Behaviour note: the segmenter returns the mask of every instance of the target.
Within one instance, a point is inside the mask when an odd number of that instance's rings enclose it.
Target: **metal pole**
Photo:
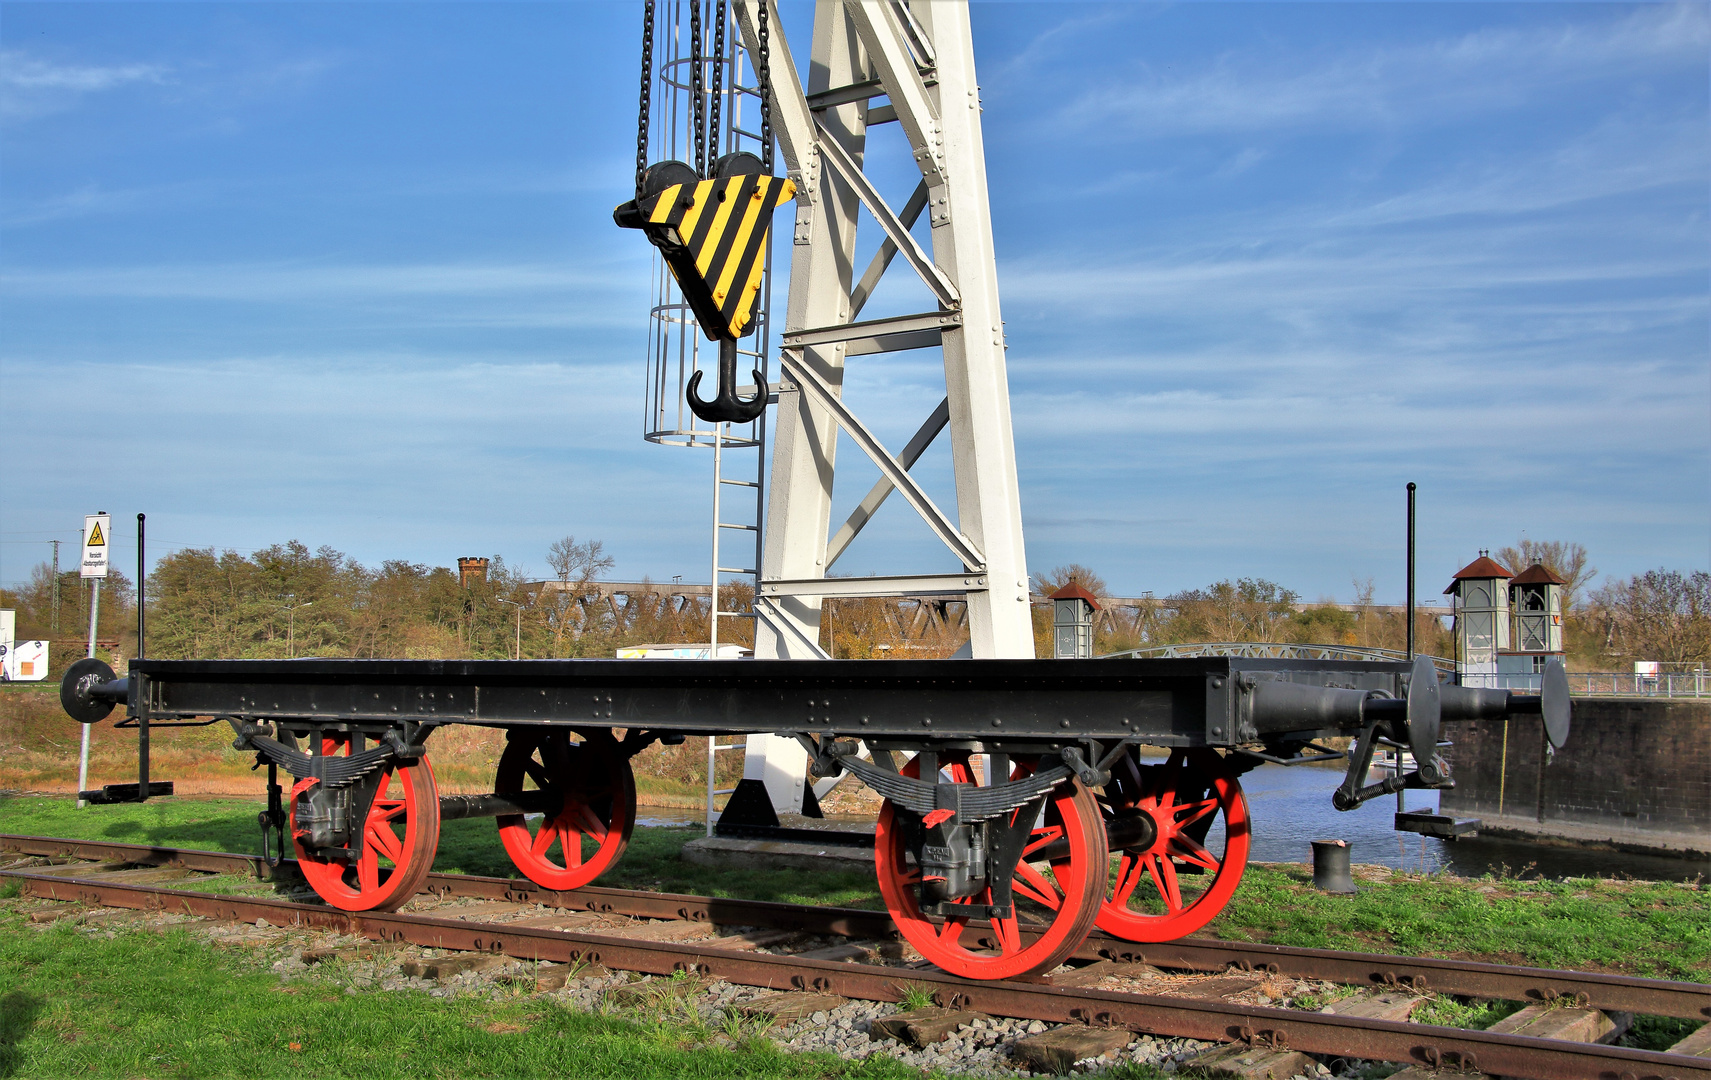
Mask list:
[[[138,786],[138,802],[146,801],[149,796],[150,783],[149,772],[150,738],[147,708],[140,695],[137,711],[139,775]],[[144,529],[145,515],[140,512],[137,516],[137,548],[138,562],[137,587],[137,631],[138,635],[137,654],[140,659],[144,654],[145,607],[144,598],[145,569],[144,556]]]
[[[715,752],[716,735],[708,735],[707,740],[707,780],[705,821],[706,837],[712,837],[714,830],[715,766]]]
[[[59,631],[60,611],[60,581],[59,550],[61,541],[56,539],[51,541],[53,548],[52,579],[51,600],[52,604],[51,627],[51,634],[57,636]]]
[[[722,425],[716,422],[713,426],[714,454],[714,474],[712,512],[712,543],[710,591],[710,638],[709,659],[718,659],[718,600],[720,504],[722,469]]]
[[[91,578],[92,588],[87,650],[86,656],[92,659],[95,655],[101,578]],[[90,741],[90,729],[92,725],[84,724],[82,728],[78,789],[80,793],[87,789],[87,778]],[[79,798],[76,805],[81,808],[88,805],[83,799]]]
[[[136,597],[137,636],[136,657],[142,659],[146,654],[145,641],[146,597],[145,584],[146,579],[145,556],[145,515],[140,512],[137,516],[137,564]]]
[[[1416,483],[1408,482],[1406,492],[1406,650],[1408,662],[1412,663],[1415,657],[1415,616],[1416,594],[1415,583],[1416,541]],[[1396,793],[1398,813],[1405,812],[1404,792],[1399,788]],[[1401,762],[1403,751],[1397,748],[1397,778],[1402,775]],[[1416,769],[1422,767],[1422,763],[1415,761]]]
[[[1407,485],[1406,591],[1407,645],[1407,659],[1412,662],[1415,655],[1415,614],[1416,600],[1415,577],[1416,543],[1416,484],[1410,481]]]

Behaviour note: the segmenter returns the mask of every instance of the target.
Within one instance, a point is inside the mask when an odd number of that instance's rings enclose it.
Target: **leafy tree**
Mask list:
[[[1335,645],[1358,645],[1359,620],[1354,612],[1333,606],[1321,606],[1294,613],[1289,620],[1285,632],[1286,640],[1299,643]]]
[[[1608,583],[1594,594],[1593,601],[1603,614],[1610,650],[1626,657],[1679,664],[1711,661],[1711,573],[1700,571],[1685,573],[1661,568],[1633,576],[1630,580]]]
[[[1243,578],[1218,582],[1206,588],[1180,592],[1169,599],[1176,612],[1165,629],[1170,641],[1183,642],[1194,641],[1225,642],[1275,641],[1293,616],[1299,594],[1266,579]]]

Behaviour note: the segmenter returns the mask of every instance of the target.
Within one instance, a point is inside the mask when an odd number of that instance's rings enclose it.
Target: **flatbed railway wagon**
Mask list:
[[[120,706],[139,739],[139,783],[116,797],[147,798],[151,728],[225,721],[269,776],[263,831],[276,858],[288,837],[304,875],[327,903],[346,910],[396,910],[415,893],[431,868],[443,819],[490,816],[520,873],[546,888],[573,889],[593,882],[622,855],[636,818],[631,757],[649,745],[697,736],[779,732],[801,741],[819,778],[849,772],[885,799],[875,826],[875,869],[886,906],[907,941],[944,971],[974,979],[1004,979],[1050,970],[1076,949],[1094,925],[1133,942],[1172,941],[1204,926],[1231,898],[1247,861],[1251,827],[1239,777],[1252,767],[1346,756],[1349,767],[1333,801],[1344,810],[1402,789],[1447,787],[1452,781],[1438,751],[1445,724],[1540,714],[1553,745],[1567,739],[1570,716],[1566,677],[1555,663],[1537,696],[1447,684],[1425,656],[1411,663],[1209,657],[1189,659],[894,661],[637,660],[447,661],[365,660],[133,660],[124,679],[98,660],[78,661],[62,680],[62,703],[74,720],[96,723]],[[441,797],[431,765],[432,734],[453,723],[504,729],[507,738],[490,795]],[[1381,743],[1410,750],[1416,770],[1368,784],[1371,756]],[[1342,754],[1319,745],[1331,737],[1353,740]],[[1141,748],[1169,748],[1163,762]]]

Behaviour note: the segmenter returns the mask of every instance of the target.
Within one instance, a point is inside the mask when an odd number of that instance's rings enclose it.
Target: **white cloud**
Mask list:
[[[1457,115],[1517,105],[1560,92],[1564,86],[1633,71],[1655,74],[1671,66],[1703,65],[1711,39],[1711,10],[1702,4],[1644,7],[1622,18],[1537,29],[1491,28],[1407,47],[1388,46],[1341,54],[1315,66],[1302,66],[1300,54],[1290,55],[1288,66],[1249,54],[1227,53],[1206,69],[1184,75],[1149,68],[1081,95],[1052,122],[1070,121],[1133,134],[1171,134],[1242,131],[1269,132],[1300,127],[1393,125],[1404,120],[1442,123]]]
[[[175,265],[61,270],[13,270],[0,275],[0,288],[12,296],[163,298],[253,301],[292,301],[306,298],[408,296],[530,292],[613,287],[614,278],[635,280],[638,267],[646,268],[646,251],[639,258],[584,262],[578,269],[556,264],[462,263],[327,265],[304,262]]]
[[[2,50],[0,54],[0,119],[26,119],[69,108],[81,96],[138,84],[163,84],[170,80],[171,68],[161,64],[135,63],[104,66],[57,63],[34,57],[17,50]]]

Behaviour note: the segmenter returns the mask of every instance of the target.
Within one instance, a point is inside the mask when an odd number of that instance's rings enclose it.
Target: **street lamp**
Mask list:
[[[280,609],[288,611],[288,658],[294,658],[294,616],[297,609],[313,605],[314,601],[310,601]]]
[[[496,597],[495,598],[499,603],[512,605],[517,608],[516,619],[516,659],[520,659],[520,636],[521,610],[523,605],[519,602],[511,601]]]

